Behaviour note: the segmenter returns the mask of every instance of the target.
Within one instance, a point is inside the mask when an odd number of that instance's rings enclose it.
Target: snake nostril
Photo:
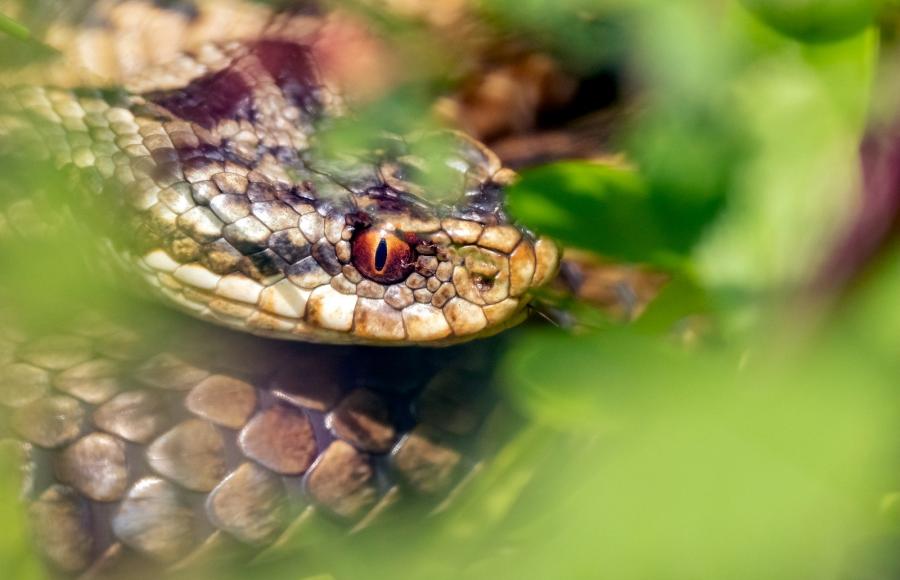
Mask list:
[[[473,283],[479,292],[485,292],[490,290],[494,287],[495,277],[486,275],[478,274],[474,274],[472,277]]]

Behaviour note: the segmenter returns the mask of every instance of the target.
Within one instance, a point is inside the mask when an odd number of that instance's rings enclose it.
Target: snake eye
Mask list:
[[[405,278],[412,272],[415,262],[412,247],[392,232],[376,229],[367,229],[356,235],[352,242],[352,261],[354,266],[366,277],[376,282],[389,284],[397,282]]]

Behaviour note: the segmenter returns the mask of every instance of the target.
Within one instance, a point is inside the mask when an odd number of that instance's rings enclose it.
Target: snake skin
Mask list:
[[[25,488],[37,543],[50,565],[62,574],[98,577],[134,569],[153,575],[225,554],[256,558],[260,553],[289,552],[293,540],[318,517],[339,521],[356,531],[407,503],[440,504],[485,455],[490,439],[478,436],[492,407],[492,364],[503,338],[439,350],[414,345],[444,346],[490,336],[523,320],[532,290],[553,278],[560,258],[556,245],[508,221],[501,191],[514,177],[485,146],[459,133],[385,134],[366,150],[325,154],[317,147],[320,130],[353,110],[328,71],[320,41],[264,36],[252,40],[210,44],[112,89],[16,87],[0,96],[0,149],[34,151],[74,177],[86,194],[71,202],[75,211],[100,213],[98,252],[157,299],[192,316],[137,323],[104,313],[67,331],[37,336],[7,321],[0,344],[0,403],[6,411],[7,445],[23,456]],[[402,248],[397,277],[373,275],[361,263],[384,259],[384,239]],[[451,177],[435,192],[423,150],[442,151],[441,166]],[[374,231],[372,248],[358,240]],[[406,346],[388,350],[361,345]]]
[[[175,317],[137,331],[96,319],[86,320],[72,333],[25,338],[6,323],[0,345],[3,385],[0,390],[8,431],[0,444],[22,454],[24,490],[38,545],[54,570],[87,578],[118,577],[128,565],[149,576],[226,556],[247,560],[266,554],[290,553],[291,544],[320,518],[334,520],[356,533],[405,504],[424,504],[426,512],[436,508],[477,469],[491,439],[479,436],[493,407],[491,363],[501,345],[496,340],[446,349],[383,349],[291,343],[210,328]]]

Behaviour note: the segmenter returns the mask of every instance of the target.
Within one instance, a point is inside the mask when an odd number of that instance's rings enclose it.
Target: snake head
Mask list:
[[[454,153],[442,161],[458,173],[457,194],[434,199],[405,164],[423,165],[408,156],[357,158],[341,167],[294,164],[293,170],[313,179],[279,181],[256,174],[246,181],[226,172],[211,175],[204,188],[217,188],[207,204],[198,204],[175,218],[176,234],[190,253],[182,256],[178,244],[152,249],[137,259],[147,280],[167,298],[203,318],[267,336],[323,342],[392,345],[413,344],[444,345],[490,335],[523,321],[532,291],[553,278],[559,264],[558,245],[512,223],[503,208],[503,187],[514,177],[486,147],[459,133],[444,133],[439,136],[454,143]],[[201,230],[222,228],[198,243]],[[222,191],[231,179],[241,183],[233,192]]]
[[[320,68],[315,45],[266,40],[209,47],[165,70],[142,77],[164,81],[115,93],[32,88],[14,96],[21,106],[73,133],[58,155],[65,164],[83,168],[104,179],[105,206],[118,208],[119,237],[112,244],[159,296],[198,317],[259,335],[332,343],[441,345],[493,334],[523,319],[531,291],[553,277],[560,257],[556,244],[512,223],[503,209],[503,188],[514,177],[486,147],[454,131],[383,137],[386,145],[329,157],[317,154],[321,128],[352,110]],[[421,159],[419,143],[437,139],[442,143],[438,159]],[[442,169],[441,192],[428,178],[428,167]]]

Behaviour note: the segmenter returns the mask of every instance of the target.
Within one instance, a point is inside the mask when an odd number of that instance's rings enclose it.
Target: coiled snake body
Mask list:
[[[256,40],[210,45],[167,66],[143,74],[141,91],[20,87],[5,93],[0,128],[9,144],[33,139],[58,168],[76,168],[89,191],[84,205],[102,208],[111,226],[101,236],[126,275],[141,279],[156,298],[212,325],[162,317],[150,328],[133,329],[125,321],[104,319],[44,337],[25,337],[9,330],[0,345],[10,444],[23,455],[31,517],[40,548],[53,567],[66,573],[98,576],[137,561],[170,568],[242,545],[271,549],[288,545],[313,515],[338,519],[358,530],[404,496],[439,496],[456,482],[473,456],[465,454],[485,417],[492,342],[454,349],[368,348],[357,345],[446,345],[491,335],[522,320],[530,291],[553,277],[558,260],[557,246],[509,223],[503,208],[502,188],[512,177],[483,145],[454,132],[385,137],[373,150],[327,156],[316,152],[317,130],[349,107],[321,63],[316,42],[265,36]],[[446,153],[440,166],[452,175],[440,192],[429,191],[428,164],[416,156],[433,144]]]

